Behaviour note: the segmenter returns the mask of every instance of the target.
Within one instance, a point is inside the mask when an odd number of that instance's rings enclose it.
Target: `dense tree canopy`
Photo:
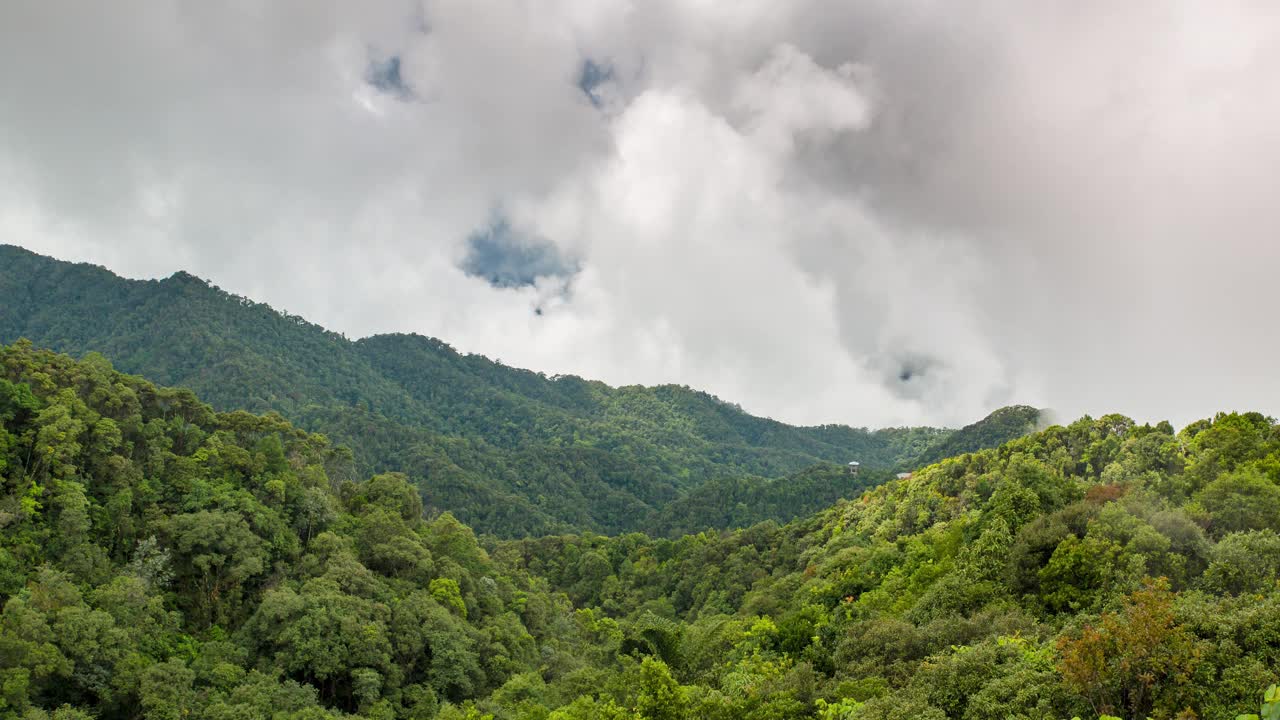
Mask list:
[[[657,541],[640,535],[547,537],[500,544],[496,555],[550,581],[573,601],[621,619],[631,650],[666,662],[689,702],[713,697],[700,716],[859,718],[1052,718],[1114,716],[1129,718],[1230,718],[1259,706],[1263,688],[1280,679],[1280,540],[1269,502],[1280,483],[1280,426],[1259,414],[1221,414],[1175,434],[1167,423],[1142,427],[1118,414],[1051,428],[993,449],[948,459],[785,527],[768,522],[743,530]]]
[[[0,528],[0,599],[0,716],[129,718],[232,717],[323,718],[358,713],[368,717],[434,717],[442,703],[487,695],[517,674],[537,668],[538,648],[550,639],[552,625],[575,621],[568,604],[527,581],[499,572],[470,530],[446,513],[426,520],[419,491],[396,473],[356,481],[350,455],[274,416],[214,412],[188,391],[163,389],[115,372],[100,356],[78,361],[20,344],[0,349]]]
[[[165,389],[117,372],[99,355],[76,360],[18,342],[0,355],[0,718],[490,718],[496,720],[819,718],[1217,718],[1280,707],[1263,689],[1280,679],[1280,539],[1270,507],[1280,478],[1280,425],[1258,414],[1223,414],[1175,432],[1113,415],[1050,428],[991,449],[947,459],[793,522],[664,538],[578,534],[514,540],[479,536],[448,513],[434,513],[404,474],[361,475],[350,453],[273,415],[213,411],[189,391]],[[744,506],[770,497],[748,487],[737,496]]]

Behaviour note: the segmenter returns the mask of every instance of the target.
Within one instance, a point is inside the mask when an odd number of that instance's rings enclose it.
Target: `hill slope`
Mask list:
[[[509,542],[496,554],[563,591],[576,603],[631,622],[624,644],[668,664],[682,687],[671,694],[693,718],[707,696],[732,708],[723,717],[810,717],[859,720],[1029,718],[1229,718],[1258,709],[1263,689],[1280,678],[1280,424],[1257,413],[1222,414],[1174,433],[1168,423],[1141,426],[1118,414],[1056,426],[1003,445],[941,461],[787,526],[766,523],[731,533],[705,533],[672,541],[638,537],[550,537]]]
[[[273,717],[279,720],[659,720],[752,718],[842,720],[1122,717],[1230,717],[1256,708],[1280,661],[1280,425],[1257,414],[1224,414],[1173,434],[1169,425],[1139,426],[1117,415],[1081,421],[938,463],[786,526],[769,521],[744,530],[657,540],[637,534],[608,538],[589,534],[485,543],[447,514],[425,519],[418,492],[398,473],[358,479],[348,454],[272,415],[213,411],[192,395],[117,373],[97,354],[79,361],[19,342],[0,353],[0,716],[34,720]]]
[[[818,464],[860,460],[867,469],[906,466],[951,433],[923,427],[870,431],[842,426],[796,427],[751,415],[710,395],[679,386],[617,388],[571,376],[553,378],[458,352],[439,340],[410,335],[376,336],[353,342],[302,319],[222,291],[184,272],[159,281],[128,281],[96,266],[56,261],[13,246],[0,246],[0,344],[25,337],[41,346],[76,355],[99,351],[121,369],[164,384],[191,388],[220,410],[277,411],[309,430],[322,432],[353,448],[361,472],[404,470],[420,482],[429,506],[450,509],[480,529],[509,536],[578,529],[611,532],[639,529],[671,502],[711,479],[738,477],[778,478]]]
[[[166,389],[116,372],[98,355],[79,361],[22,343],[0,348],[0,680],[0,716],[33,720],[125,720],[131,718],[265,718],[312,720],[433,718],[441,705],[487,695],[521,674],[535,672],[552,652],[566,669],[604,654],[568,607],[530,577],[508,574],[488,557],[471,530],[446,514],[427,521],[417,490],[397,473],[356,480],[348,454],[334,451],[325,438],[296,429],[278,416],[214,412],[187,390]]]
[[[1042,411],[1029,406],[1017,405],[998,409],[983,419],[939,438],[911,461],[914,466],[926,466],[947,458],[998,446],[1012,439],[1031,433],[1041,423]]]

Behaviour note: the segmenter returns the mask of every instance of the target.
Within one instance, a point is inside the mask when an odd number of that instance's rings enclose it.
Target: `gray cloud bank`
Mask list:
[[[553,0],[405,2],[73,3],[18,0],[0,5],[0,239],[61,257],[98,262],[129,276],[164,276],[180,268],[348,334],[415,331],[522,366],[625,383],[685,382],[785,421],[865,424],[962,423],[1010,401],[1053,406],[1065,416],[1113,411],[1181,423],[1223,408],[1280,411],[1275,275],[1280,268],[1280,11],[1272,3],[1004,3]]]

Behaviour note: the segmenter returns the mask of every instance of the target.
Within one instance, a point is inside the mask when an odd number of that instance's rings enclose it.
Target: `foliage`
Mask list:
[[[575,622],[574,610],[527,575],[503,573],[468,530],[447,515],[427,521],[418,491],[398,474],[351,482],[351,457],[278,417],[214,412],[185,390],[167,390],[116,372],[98,357],[77,361],[20,343],[0,350],[0,426],[7,440],[0,477],[0,578],[0,717],[129,718],[233,718],[433,717],[442,703],[488,696],[517,673],[538,669],[540,646],[589,657],[559,631]]]
[[[594,605],[648,642],[624,642],[622,651],[662,659],[692,700],[711,697],[728,717],[746,717],[767,707],[779,717],[1057,718],[1114,714],[1129,718],[1231,717],[1252,704],[1257,688],[1276,681],[1280,658],[1280,548],[1268,514],[1234,513],[1230,532],[1220,536],[1213,528],[1231,502],[1205,507],[1205,492],[1223,477],[1248,479],[1248,498],[1268,496],[1259,483],[1276,486],[1280,431],[1272,420],[1264,432],[1252,416],[1223,414],[1198,426],[1199,443],[1181,441],[1167,424],[1140,426],[1120,416],[1087,418],[930,466],[787,526],[769,522],[733,532],[705,532],[670,540],[641,536],[557,536],[498,543],[494,556],[545,579],[577,604]],[[1203,452],[1212,452],[1218,475],[1205,474]],[[1244,425],[1246,441],[1219,432]]]
[[[1280,546],[1271,516],[1249,507],[1280,482],[1280,425],[1254,414],[1223,414],[1174,434],[1168,425],[1138,425],[1118,415],[1083,419],[931,465],[785,525],[770,519],[742,529],[663,537],[582,533],[507,540],[480,535],[450,513],[435,513],[406,474],[380,473],[363,480],[350,454],[274,415],[213,411],[188,390],[165,389],[116,371],[99,355],[76,360],[19,342],[0,355],[0,718],[488,718],[492,720],[900,718],[1230,717],[1258,707],[1259,690],[1280,681]],[[1267,690],[1260,718],[1277,714],[1276,690]]]
[[[802,471],[816,465],[858,460],[868,469],[917,465],[921,455],[935,456],[951,432],[927,428],[860,429],[843,426],[795,427],[749,414],[709,394],[674,385],[617,388],[571,376],[551,376],[513,368],[480,356],[462,354],[439,340],[410,335],[380,335],[353,342],[288,313],[222,291],[184,272],[159,281],[126,281],[101,268],[55,261],[12,246],[0,246],[0,343],[27,338],[41,346],[72,354],[102,353],[124,370],[166,384],[190,388],[220,411],[279,412],[296,424],[352,448],[357,473],[406,472],[423,490],[428,508],[449,511],[481,531],[512,537],[570,531],[679,533],[683,530],[746,525],[765,518],[786,521],[814,512],[840,497],[853,497],[867,483]],[[989,447],[1024,433],[1023,410],[995,414],[980,432],[961,431],[963,448]],[[698,492],[707,481],[743,486],[731,505],[717,502],[722,485]]]
[[[985,418],[936,440],[918,456],[912,459],[912,464],[919,466],[929,465],[945,459],[998,446],[1010,440],[1027,434],[1035,430],[1042,420],[1042,411],[1029,406],[1017,405],[998,409]]]
[[[1280,720],[1280,687],[1274,684],[1267,688],[1259,714],[1244,714],[1237,716],[1237,720]]]

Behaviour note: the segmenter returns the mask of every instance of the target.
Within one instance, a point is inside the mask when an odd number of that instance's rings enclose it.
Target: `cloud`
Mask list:
[[[1113,411],[1182,422],[1228,407],[1280,412],[1272,279],[1280,267],[1280,213],[1271,197],[1280,173],[1280,98],[1270,89],[1280,64],[1280,16],[1265,4],[1133,2],[1124,5],[906,2],[553,0],[549,2],[246,2],[223,6],[168,2],[109,8],[18,1],[0,13],[0,235],[41,252],[102,263],[130,276],[159,276],[181,268],[354,336],[393,330],[424,332],[513,364],[625,383],[679,382],[710,390],[753,411],[796,422],[963,423],[1007,401],[1051,405],[1067,416]]]

